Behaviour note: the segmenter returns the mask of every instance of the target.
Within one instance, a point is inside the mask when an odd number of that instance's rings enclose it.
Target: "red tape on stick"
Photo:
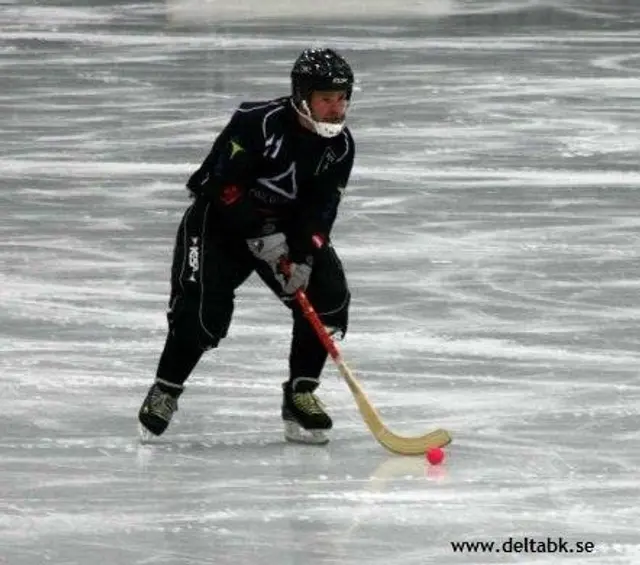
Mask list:
[[[341,356],[339,351],[333,340],[324,326],[315,310],[303,290],[298,290],[296,293],[296,298],[298,303],[302,310],[303,314],[313,328],[322,344],[334,361],[338,361]]]
[[[296,299],[305,317],[311,325],[320,341],[334,361],[339,362],[341,359],[341,355],[335,343],[324,326],[317,313],[303,290],[300,289],[295,292]],[[290,264],[287,259],[283,258],[280,261],[280,268],[285,275],[289,276],[290,270]]]

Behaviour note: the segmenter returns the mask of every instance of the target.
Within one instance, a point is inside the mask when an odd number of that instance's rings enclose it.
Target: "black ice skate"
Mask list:
[[[326,444],[329,440],[325,432],[332,428],[332,420],[324,410],[323,405],[313,393],[319,383],[317,379],[300,377],[283,383],[283,393],[282,416],[284,423],[284,434],[286,440],[299,443],[320,444]]]
[[[182,386],[162,381],[156,381],[151,387],[139,411],[138,418],[141,425],[140,431],[142,439],[150,439],[152,435],[157,436],[161,435],[167,428],[173,415],[178,409],[178,399],[183,390]]]

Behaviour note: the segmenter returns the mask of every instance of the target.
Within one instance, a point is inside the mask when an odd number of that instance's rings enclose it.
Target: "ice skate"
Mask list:
[[[140,427],[140,436],[143,441],[147,441],[162,434],[168,426],[174,413],[178,410],[178,398],[183,391],[183,387],[169,383],[164,383],[156,381],[151,387],[140,409],[138,416]]]
[[[326,444],[329,440],[326,432],[332,428],[332,421],[319,400],[313,393],[319,384],[317,379],[306,378],[302,377],[283,383],[283,393],[282,416],[284,424],[284,434],[287,441],[298,443],[313,444]]]

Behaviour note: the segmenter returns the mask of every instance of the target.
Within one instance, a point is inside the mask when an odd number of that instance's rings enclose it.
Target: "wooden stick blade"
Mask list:
[[[402,455],[423,455],[427,449],[446,446],[453,440],[448,430],[437,429],[420,436],[406,437],[395,434],[385,426],[379,414],[367,397],[359,383],[344,361],[340,360],[338,367],[348,386],[354,398],[365,423],[378,442],[389,451]]]

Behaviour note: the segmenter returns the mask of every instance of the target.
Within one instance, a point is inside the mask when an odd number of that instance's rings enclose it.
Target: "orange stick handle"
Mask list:
[[[309,322],[315,331],[320,341],[334,361],[338,364],[341,360],[341,355],[334,341],[329,334],[303,290],[300,289],[296,291],[296,299],[305,317]]]
[[[296,299],[305,317],[311,325],[320,341],[334,361],[338,364],[342,363],[341,355],[335,343],[327,331],[314,308],[305,293],[303,289],[298,289],[295,294]],[[279,264],[281,270],[288,276],[290,272],[290,264],[284,257]]]

